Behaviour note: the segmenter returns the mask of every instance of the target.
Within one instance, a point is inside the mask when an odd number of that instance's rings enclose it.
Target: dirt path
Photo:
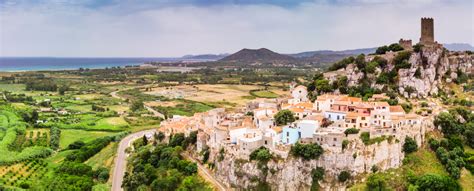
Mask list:
[[[121,187],[123,179],[126,169],[126,160],[128,155],[125,151],[131,144],[133,141],[139,138],[143,137],[143,135],[148,134],[152,134],[156,132],[156,129],[152,129],[150,130],[146,130],[134,133],[127,136],[120,141],[119,146],[117,151],[117,155],[115,159],[115,163],[112,176],[112,191],[121,191],[122,189]]]

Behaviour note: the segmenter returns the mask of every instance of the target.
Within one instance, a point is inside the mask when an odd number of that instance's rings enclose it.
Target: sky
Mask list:
[[[0,0],[0,56],[53,57],[175,57],[192,54],[207,54],[232,53],[244,48],[267,48],[280,53],[293,53],[316,50],[340,50],[375,47],[396,42],[401,38],[411,39],[415,42],[419,42],[421,17],[434,17],[435,39],[441,43],[467,43],[474,44],[474,1],[470,0],[276,0],[272,1],[268,0]]]

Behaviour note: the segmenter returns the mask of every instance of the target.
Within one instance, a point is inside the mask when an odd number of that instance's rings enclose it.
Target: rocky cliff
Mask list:
[[[357,86],[364,82],[369,83],[371,87],[382,90],[388,87],[393,87],[402,95],[406,97],[426,97],[431,95],[438,94],[439,88],[446,82],[457,81],[461,75],[468,75],[473,73],[473,69],[474,55],[466,52],[451,52],[439,45],[434,45],[430,47],[424,47],[417,51],[388,52],[382,55],[370,55],[365,57],[366,67],[368,63],[384,60],[384,64],[375,64],[375,70],[367,73],[367,68],[362,64],[357,64],[357,59],[352,63],[346,65],[336,71],[332,71],[324,74],[331,81],[336,81],[338,76],[347,76],[347,86]],[[385,80],[386,76],[393,79]]]
[[[272,190],[307,190],[311,187],[312,181],[311,171],[317,167],[322,167],[326,169],[325,176],[325,180],[319,184],[326,190],[335,190],[344,189],[346,185],[337,182],[335,177],[342,171],[346,170],[355,175],[371,171],[372,166],[376,166],[381,170],[398,167],[401,165],[404,155],[402,148],[403,143],[394,140],[390,143],[386,140],[379,143],[367,146],[361,143],[353,144],[343,152],[326,150],[324,154],[317,160],[305,160],[291,156],[286,159],[276,159],[269,161],[265,167],[258,163],[259,162],[238,159],[229,152],[226,152],[224,160],[215,162],[216,168],[215,175],[224,183],[238,189],[246,189],[254,187],[261,182],[265,182],[272,187]]]

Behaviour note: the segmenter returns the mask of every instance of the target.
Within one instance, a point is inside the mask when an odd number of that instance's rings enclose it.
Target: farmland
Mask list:
[[[0,158],[0,188],[31,188],[37,190],[64,190],[82,187],[97,190],[110,190],[109,172],[113,166],[119,139],[125,134],[158,127],[162,119],[159,114],[169,117],[176,115],[188,116],[219,107],[234,108],[243,105],[251,99],[277,97],[287,93],[281,87],[285,82],[264,84],[255,79],[240,77],[248,72],[214,70],[211,75],[208,70],[197,70],[185,75],[177,75],[173,73],[159,73],[145,69],[115,69],[106,70],[90,70],[74,71],[2,73],[0,80]],[[103,178],[86,175],[77,176],[57,169],[74,168],[79,167],[90,168],[92,172],[103,173]],[[263,70],[261,77],[267,80],[272,78],[272,71]],[[85,185],[80,185],[59,177],[80,179]],[[291,71],[284,79],[291,79]],[[213,81],[222,77],[221,81]]]

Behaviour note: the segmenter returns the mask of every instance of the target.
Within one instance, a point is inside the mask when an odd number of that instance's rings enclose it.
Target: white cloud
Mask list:
[[[474,44],[474,34],[472,2],[458,3],[447,3],[431,0],[422,0],[415,3],[379,0],[361,0],[359,4],[326,3],[319,1],[315,3],[304,3],[298,6],[289,8],[266,4],[250,5],[233,5],[229,4],[208,6],[170,6],[145,9],[140,5],[126,3],[94,9],[69,3],[71,1],[60,1],[32,6],[24,3],[6,6],[0,9],[0,56],[154,56],[167,57],[188,54],[234,52],[242,48],[257,48],[264,47],[280,52],[286,53],[322,49],[347,49],[377,46],[397,41],[401,38],[410,38],[417,42],[419,37],[419,25],[421,17],[435,17],[435,37],[440,43],[465,42]]]

